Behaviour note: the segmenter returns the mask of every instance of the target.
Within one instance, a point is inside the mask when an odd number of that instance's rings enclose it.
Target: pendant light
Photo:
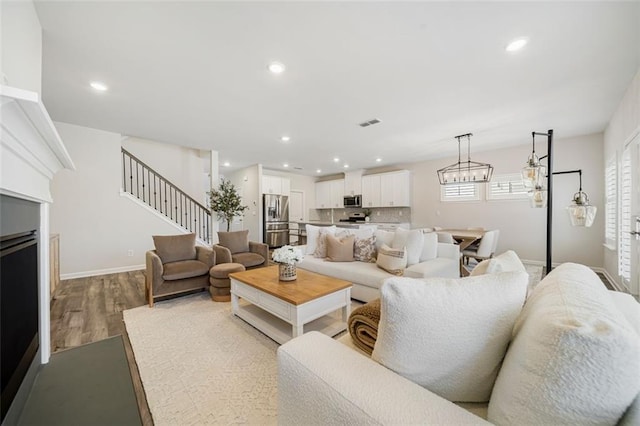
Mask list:
[[[580,181],[579,191],[573,195],[572,204],[567,207],[567,210],[569,214],[570,220],[572,226],[578,226],[591,227],[595,219],[597,208],[594,206],[590,205],[588,195],[582,191],[582,178],[581,180],[582,171],[578,170]],[[575,173],[575,171],[565,173]]]
[[[492,176],[493,168],[490,164],[477,162],[470,160],[470,137],[474,134],[468,133],[456,137],[458,144],[458,162],[438,170],[438,178],[441,185],[472,183],[480,183],[489,182]],[[466,136],[468,142],[467,157],[467,162],[461,162],[460,144],[460,140]]]
[[[544,180],[546,176],[546,167],[540,163],[540,160],[535,152],[535,132],[532,132],[532,152],[528,158],[526,165],[521,171],[523,184],[525,188],[530,189],[536,189],[534,188],[543,189],[544,187]]]

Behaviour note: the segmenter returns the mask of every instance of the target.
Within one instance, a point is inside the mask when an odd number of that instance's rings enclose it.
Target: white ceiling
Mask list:
[[[286,161],[292,171],[313,175],[319,167],[324,175],[341,171],[343,160],[355,169],[440,157],[458,152],[454,136],[472,131],[471,152],[530,142],[530,132],[553,128],[558,139],[603,131],[640,64],[640,2],[321,2],[37,2],[36,6],[43,29],[43,100],[55,120],[186,146],[220,151],[220,162],[229,161],[234,168],[257,163],[279,170]],[[503,47],[519,35],[529,37],[529,43],[520,53],[508,54]],[[265,67],[275,59],[288,67],[283,75],[272,75]],[[88,86],[92,80],[104,81],[111,90],[99,94]],[[383,123],[363,129],[356,124],[376,117]],[[284,133],[292,138],[287,145],[278,140]],[[333,162],[334,155],[341,158],[339,165]]]

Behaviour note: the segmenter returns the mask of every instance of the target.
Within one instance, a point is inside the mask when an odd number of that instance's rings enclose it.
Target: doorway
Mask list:
[[[289,213],[290,223],[289,227],[290,231],[290,245],[298,245],[301,243],[300,238],[300,232],[302,228],[298,222],[304,221],[304,191],[296,190],[290,190],[289,207]]]
[[[619,271],[623,285],[628,289],[631,294],[638,296],[640,289],[640,171],[637,167],[640,163],[640,133],[636,132],[635,136],[626,145],[622,153],[620,179],[620,220]]]

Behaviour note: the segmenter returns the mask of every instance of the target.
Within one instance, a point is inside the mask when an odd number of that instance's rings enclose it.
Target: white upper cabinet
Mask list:
[[[402,171],[392,172],[381,174],[380,189],[380,201],[382,207],[410,207],[410,172],[405,170]]]
[[[289,178],[282,177],[269,175],[262,175],[262,193],[266,194],[289,195],[290,191],[290,182]]]
[[[344,179],[340,179],[336,180],[317,182],[315,185],[316,201],[315,208],[343,208],[344,184]]]
[[[383,207],[410,207],[410,195],[411,191],[410,172],[405,170],[378,174],[368,175],[362,177],[362,208]]]
[[[358,195],[362,194],[362,176],[363,170],[358,171],[346,172],[344,182],[344,196],[351,196]]]
[[[381,207],[380,189],[380,185],[381,179],[379,174],[363,176],[361,181],[362,197],[362,208]]]

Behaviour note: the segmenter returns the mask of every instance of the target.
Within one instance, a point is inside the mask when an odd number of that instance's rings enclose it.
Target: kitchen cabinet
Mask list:
[[[359,171],[345,172],[344,187],[344,195],[347,196],[362,195],[362,170]]]
[[[380,192],[380,180],[381,182],[380,174],[375,174],[371,175],[363,176],[361,181],[362,199],[362,208],[381,207]]]
[[[411,189],[410,172],[406,170],[362,176],[362,205],[365,208],[378,207],[410,207],[410,195]]]
[[[289,178],[282,177],[269,175],[262,175],[262,194],[290,195],[290,182]]]
[[[402,171],[392,172],[381,174],[380,189],[380,201],[382,207],[410,207],[410,188],[411,184],[409,171],[404,170]]]
[[[319,209],[324,208],[343,208],[344,186],[344,179],[318,182],[315,185],[316,200],[315,207]]]

